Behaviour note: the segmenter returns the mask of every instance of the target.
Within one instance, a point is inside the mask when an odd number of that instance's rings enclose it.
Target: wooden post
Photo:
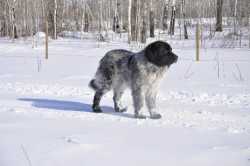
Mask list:
[[[48,20],[46,15],[45,22],[45,59],[48,59]]]
[[[249,49],[250,47],[250,10],[248,10],[248,21],[249,35]],[[250,7],[250,2],[249,5]]]
[[[196,61],[199,61],[200,57],[199,58],[200,54],[199,56],[200,52],[200,28],[199,23],[197,23],[196,28]]]

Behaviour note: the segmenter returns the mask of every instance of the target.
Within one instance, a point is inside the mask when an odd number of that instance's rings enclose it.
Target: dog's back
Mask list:
[[[135,53],[125,50],[120,49],[118,50],[113,50],[106,53],[104,57],[100,60],[100,63],[94,79],[90,81],[89,85],[92,89],[97,90],[109,90],[117,84],[127,82],[130,72],[128,69],[128,65],[130,57]]]

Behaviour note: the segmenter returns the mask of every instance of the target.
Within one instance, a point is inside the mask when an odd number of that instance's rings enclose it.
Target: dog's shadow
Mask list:
[[[92,113],[92,108],[90,104],[83,103],[70,101],[60,100],[45,99],[37,98],[18,98],[19,101],[30,102],[31,102],[33,107],[39,108],[43,108],[53,110],[66,111],[70,111],[87,112],[95,114],[101,114],[103,113],[106,114],[114,116],[118,116],[128,118],[133,118],[135,117],[131,114],[125,112],[123,113],[119,113],[115,112],[113,108],[109,106],[103,106],[101,107],[103,111],[102,113]]]

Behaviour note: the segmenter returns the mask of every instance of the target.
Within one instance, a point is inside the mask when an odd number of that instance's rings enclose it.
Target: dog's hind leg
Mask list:
[[[101,99],[104,94],[104,92],[102,91],[96,91],[94,96],[93,105],[92,106],[93,112],[97,113],[101,113],[102,111],[100,107],[100,103]]]
[[[103,111],[101,110],[100,106],[100,102],[103,95],[111,89],[112,85],[112,75],[109,73],[112,71],[102,69],[104,70],[99,69],[101,70],[97,72],[97,74],[96,78],[90,81],[89,85],[94,91],[95,89],[95,96],[94,94],[93,104],[92,106],[93,112],[99,113]]]

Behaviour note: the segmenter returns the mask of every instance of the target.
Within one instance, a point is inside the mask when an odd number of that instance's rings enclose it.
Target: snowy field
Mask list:
[[[40,44],[34,50],[29,42],[19,40],[14,43],[6,39],[0,38],[0,166],[96,166],[100,165],[119,166],[185,166],[250,166],[250,50],[246,48],[207,48],[201,50],[201,62],[195,62],[195,51],[192,46],[192,40],[181,44],[170,42],[179,58],[178,63],[172,66],[166,74],[159,91],[158,100],[158,108],[163,117],[159,120],[138,120],[133,118],[133,112],[132,103],[129,91],[124,95],[124,101],[128,106],[128,113],[114,113],[112,101],[112,93],[108,93],[102,101],[104,113],[96,114],[91,112],[91,106],[93,91],[88,88],[88,83],[95,73],[99,59],[109,50],[119,48],[132,49],[125,41],[102,43],[102,44],[90,39],[86,40],[64,38],[49,43],[49,60],[44,59],[44,47]]]

